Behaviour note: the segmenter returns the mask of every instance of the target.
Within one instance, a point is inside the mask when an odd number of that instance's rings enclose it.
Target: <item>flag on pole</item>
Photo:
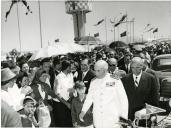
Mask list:
[[[145,30],[152,24],[147,24],[144,29]]]
[[[163,112],[166,112],[166,110],[161,108],[157,107],[147,104],[146,105],[146,114],[148,115],[155,114]]]
[[[99,33],[95,33],[94,36],[94,37],[98,37],[99,35]]]
[[[114,25],[116,27],[120,25],[120,22],[119,22]]]
[[[55,39],[55,43],[59,42],[59,38],[57,39]]]
[[[153,27],[148,30],[145,32],[149,32],[153,30],[155,28]]]
[[[153,30],[153,33],[158,32],[158,28],[157,28]]]
[[[123,15],[121,19],[120,18],[119,23],[123,22],[127,17],[127,14]]]
[[[97,22],[98,23],[93,26],[97,26],[100,25],[103,21],[104,23],[104,19],[101,20]]]
[[[119,37],[123,37],[127,35],[127,32],[125,31],[119,35],[121,36]]]

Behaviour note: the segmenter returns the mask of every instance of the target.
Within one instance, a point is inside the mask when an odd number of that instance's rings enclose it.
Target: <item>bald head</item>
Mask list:
[[[108,70],[108,66],[107,62],[103,60],[100,60],[95,63],[95,67],[98,67],[100,69]]]
[[[117,65],[117,60],[114,58],[110,58],[108,61],[110,65]]]
[[[96,76],[98,78],[103,78],[106,74],[108,71],[108,66],[107,62],[103,60],[100,60],[96,62],[94,67]]]

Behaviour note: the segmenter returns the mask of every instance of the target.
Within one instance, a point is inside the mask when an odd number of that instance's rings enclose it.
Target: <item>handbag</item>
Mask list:
[[[38,111],[38,117],[39,127],[49,127],[51,123],[51,118],[48,106],[45,106],[43,102],[40,106],[39,104]]]

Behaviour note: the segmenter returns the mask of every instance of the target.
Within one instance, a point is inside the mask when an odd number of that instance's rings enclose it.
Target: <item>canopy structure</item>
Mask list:
[[[81,52],[85,52],[86,51],[85,48],[80,45],[73,43],[57,43],[57,44],[50,46],[48,46],[44,48],[42,48],[33,54],[31,58],[30,57],[29,61],[33,60],[37,60],[37,59],[50,57],[59,55],[63,55],[69,53]]]
[[[42,48],[39,50],[34,54],[32,56],[29,60],[29,61],[32,60],[36,60],[42,58],[50,57],[54,56],[59,55],[70,53],[73,52],[71,50],[63,48],[62,46],[57,46],[59,47],[53,46],[48,46],[44,48]]]
[[[86,49],[81,45],[74,43],[61,43],[54,45],[57,47],[61,45],[62,47],[68,49],[72,51],[72,53],[79,52],[86,52]]]

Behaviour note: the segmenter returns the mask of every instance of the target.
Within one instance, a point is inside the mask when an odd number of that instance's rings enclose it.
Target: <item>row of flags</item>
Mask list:
[[[125,31],[119,35],[121,36],[119,37],[123,37],[127,35],[127,31]],[[97,33],[96,34],[95,32],[94,37],[99,37],[99,32]]]
[[[127,16],[127,14],[124,14],[121,18],[114,26],[116,27],[120,25],[120,24],[126,20]],[[94,26],[98,26],[99,25],[105,21],[105,19],[102,19],[95,24],[94,25]],[[114,22],[110,20],[110,21],[113,25],[115,22]]]
[[[152,26],[151,28],[151,24],[147,24],[144,29],[144,32],[151,32],[152,31],[154,33],[158,32],[158,27],[157,27]]]
[[[124,22],[127,21],[128,16],[129,15],[126,14],[122,15],[122,16],[117,22],[110,20],[110,23],[115,25],[113,26],[116,27],[117,27]],[[157,32],[158,32],[158,27],[151,26],[151,24],[147,24],[143,30],[143,33],[150,32],[154,33],[153,34]],[[98,26],[99,25],[105,21],[105,19],[102,19],[95,24],[94,25],[94,26]],[[124,37],[127,36],[128,32],[126,31],[125,31],[121,33],[120,36],[120,37]],[[97,33],[96,34],[95,32],[94,37],[98,37],[99,36],[99,32]],[[131,20],[129,21],[133,21],[136,19],[134,18]]]

